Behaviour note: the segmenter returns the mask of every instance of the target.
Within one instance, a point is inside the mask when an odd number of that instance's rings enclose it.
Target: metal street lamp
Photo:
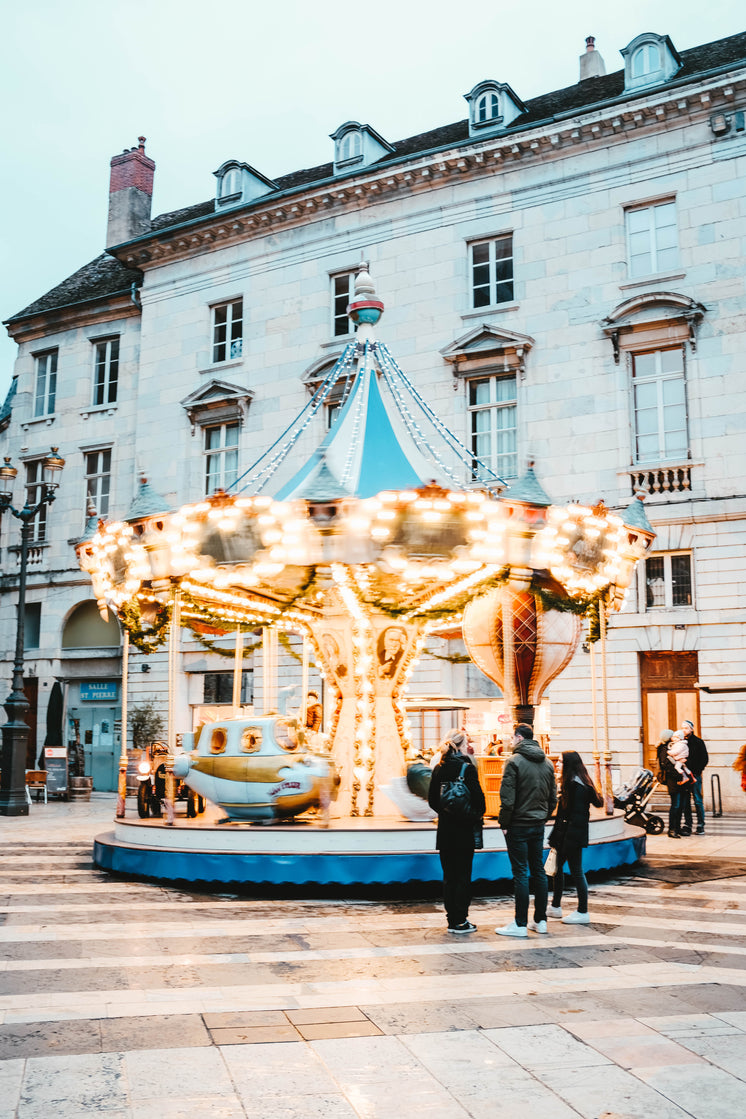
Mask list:
[[[0,469],[0,517],[8,510],[21,521],[21,542],[15,658],[13,672],[12,689],[4,704],[9,720],[2,728],[2,744],[0,792],[0,814],[11,816],[28,815],[25,782],[25,774],[29,728],[24,719],[29,707],[23,688],[25,600],[28,551],[33,529],[33,520],[42,508],[54,501],[64,463],[56,447],[52,447],[50,454],[42,460],[42,477],[41,496],[33,506],[27,502],[20,511],[11,505],[13,485],[19,471],[11,465],[10,457],[5,457],[4,464]]]

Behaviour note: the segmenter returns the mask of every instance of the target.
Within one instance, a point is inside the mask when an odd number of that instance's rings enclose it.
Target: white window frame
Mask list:
[[[625,207],[625,228],[629,279],[634,280],[646,276],[671,272],[680,266],[678,231],[678,218],[675,198],[667,198],[644,204],[629,205]],[[647,218],[647,229],[632,230],[633,215],[645,214]],[[665,238],[663,230],[674,229],[674,241],[672,245],[660,244]],[[643,240],[648,244],[643,252],[635,251]],[[674,222],[663,223],[662,219],[672,213]],[[638,239],[633,243],[633,237]]]
[[[469,244],[470,305],[473,310],[481,310],[515,302],[515,261],[513,232],[508,232],[488,238],[480,239]],[[497,275],[499,263],[510,261],[510,279],[498,279]],[[477,303],[476,294],[478,290],[483,290],[487,287],[489,299],[488,303]],[[497,245],[503,246],[509,241],[510,255],[497,257]],[[478,249],[480,256],[484,255],[483,248],[487,246],[487,260],[475,262],[475,256]],[[478,267],[480,271],[478,278],[476,273]],[[503,285],[510,284],[509,290]]]
[[[244,319],[244,298],[240,296],[233,299],[221,301],[211,306],[211,359],[213,365],[222,365],[241,360],[243,355],[243,345],[245,324]],[[240,335],[232,336],[236,323],[240,323]],[[217,317],[221,312],[225,312],[225,323],[219,323]],[[219,333],[222,326],[225,330],[225,337],[219,340]],[[221,347],[225,348],[223,356],[218,356]]]
[[[670,552],[651,554],[642,561],[638,570],[638,581],[637,593],[639,613],[653,613],[663,610],[693,609],[695,604],[694,557],[692,550],[684,549]],[[673,592],[672,560],[680,557],[687,557],[689,562],[690,603],[673,603]],[[657,604],[648,605],[647,596],[647,564],[652,560],[663,560],[663,601]]]
[[[474,119],[475,124],[485,124],[500,117],[500,105],[498,93],[494,90],[487,90],[479,96],[475,104]]]
[[[116,403],[118,393],[120,340],[119,336],[113,336],[109,338],[93,340],[93,367],[92,408]]]
[[[688,409],[686,375],[686,352],[683,344],[629,351],[631,386],[632,429],[633,446],[632,451],[633,464],[637,466],[647,466],[668,462],[680,462],[687,459],[689,454]],[[653,384],[656,389],[657,435],[658,451],[650,456],[640,455],[639,440],[644,436],[639,431],[638,414],[642,409],[638,408],[638,396],[637,387]],[[684,423],[684,447],[667,454],[666,445],[667,436],[680,429],[666,430],[666,386],[679,381],[683,389]],[[662,354],[676,351],[681,357],[681,368],[663,372],[662,367]],[[638,359],[654,357],[656,367],[653,373],[637,376]]]
[[[354,298],[355,271],[333,273],[330,278],[331,306],[331,335],[334,339],[347,337],[355,332],[355,325],[347,314],[346,307]],[[346,299],[344,311],[338,310],[338,301]],[[344,286],[345,279],[347,284],[347,290],[345,295]],[[345,329],[341,329],[344,325]]]
[[[238,420],[232,420],[217,424],[205,424],[202,429],[203,457],[204,461],[203,478],[203,491],[208,497],[219,489],[227,489],[237,480],[239,472],[238,466],[239,462],[240,424]],[[219,432],[218,444],[208,447],[209,436],[212,432]],[[235,433],[235,442],[227,442],[227,435]],[[213,469],[214,465],[219,466],[218,470]],[[234,462],[228,465],[232,457]]]
[[[645,42],[635,50],[630,61],[630,74],[633,79],[638,79],[658,73],[662,70],[661,46],[657,43]],[[655,51],[656,65],[651,65],[651,53]]]
[[[337,162],[341,164],[360,160],[363,155],[363,143],[361,131],[353,129],[344,134],[339,141],[339,154]]]
[[[58,349],[54,348],[35,355],[34,418],[37,418],[54,415],[55,411],[58,362]]]
[[[108,516],[111,503],[112,463],[112,450],[110,446],[84,451],[85,496],[86,514],[89,499],[93,501],[97,516],[104,518]]]
[[[483,374],[470,375],[465,380],[469,446],[473,456],[504,479],[517,477],[517,435],[518,403],[517,392],[518,380],[516,374],[501,374],[487,371]],[[472,389],[477,382],[489,382],[489,400],[484,403],[471,403]],[[489,430],[479,432],[475,431],[475,416],[479,413],[489,413]],[[476,444],[478,435],[489,435],[490,451],[488,456],[477,453]],[[509,398],[499,399],[498,381],[507,386],[512,381],[513,393]],[[501,426],[497,418],[505,416],[506,410],[512,410],[513,423],[509,426]],[[501,448],[501,440],[512,434],[512,447],[506,450]],[[476,460],[472,471],[477,477],[479,470]]]
[[[241,182],[241,170],[235,166],[227,170],[222,177],[220,185],[220,198],[223,199],[235,196],[240,195],[242,187]]]

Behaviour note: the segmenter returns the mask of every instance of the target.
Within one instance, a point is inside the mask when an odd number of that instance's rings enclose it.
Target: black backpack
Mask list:
[[[471,765],[470,761],[464,758],[461,770],[456,778],[441,782],[440,793],[439,810],[455,818],[466,819],[472,815],[471,792],[464,778],[467,767]]]

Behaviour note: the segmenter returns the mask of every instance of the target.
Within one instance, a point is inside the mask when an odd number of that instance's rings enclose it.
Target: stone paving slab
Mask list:
[[[86,814],[33,811],[34,817],[0,824],[0,1119],[80,1119],[93,1114],[113,1119],[385,1119],[398,1112],[410,1119],[563,1119],[580,1115],[592,1119],[744,1119],[746,1112],[746,878],[713,876],[746,860],[746,835],[714,833],[677,844],[657,836],[653,855],[681,866],[690,850],[695,873],[676,877],[595,876],[591,888],[592,925],[578,929],[550,922],[550,935],[504,944],[491,930],[512,912],[506,897],[480,898],[471,908],[479,933],[456,944],[445,934],[438,900],[356,903],[220,896],[112,879],[91,867],[86,844],[113,808],[113,798],[86,806]]]

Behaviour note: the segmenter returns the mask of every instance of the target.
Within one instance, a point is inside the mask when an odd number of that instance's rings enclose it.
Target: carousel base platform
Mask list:
[[[302,818],[280,825],[220,824],[208,815],[191,821],[178,816],[172,827],[159,820],[116,820],[112,831],[95,837],[93,856],[96,866],[118,874],[174,884],[182,883],[212,887],[257,888],[334,892],[343,889],[374,894],[412,884],[426,886],[442,884],[442,872],[436,848],[434,823],[411,823],[399,817],[353,818],[332,819],[328,828]],[[626,824],[621,813],[610,817],[600,815],[590,821],[590,845],[583,856],[585,871],[606,871],[634,864],[645,852],[645,832]],[[473,872],[474,887],[510,880],[511,872],[504,837],[496,822],[485,822],[484,849],[475,852]]]

